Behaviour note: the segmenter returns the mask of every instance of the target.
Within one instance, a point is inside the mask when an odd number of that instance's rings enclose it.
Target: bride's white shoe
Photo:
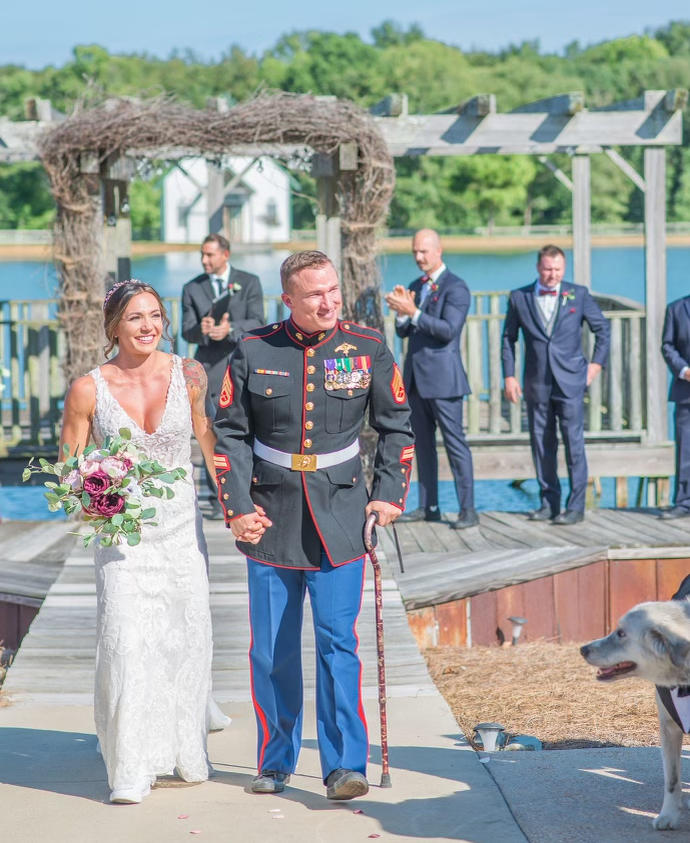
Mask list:
[[[232,720],[231,718],[224,714],[213,698],[209,695],[207,702],[207,710],[208,728],[210,732],[220,731],[227,727],[231,724]]]
[[[144,798],[150,794],[151,788],[150,782],[137,787],[124,788],[120,788],[112,791],[110,795],[110,802],[121,804],[139,804]]]

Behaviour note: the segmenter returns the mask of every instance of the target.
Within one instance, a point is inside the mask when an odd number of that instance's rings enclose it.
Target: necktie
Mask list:
[[[543,296],[547,295],[552,296],[556,296],[557,294],[557,290],[544,289],[540,288],[539,291],[539,296]]]
[[[211,275],[209,276],[213,286],[215,299],[221,297],[223,290],[223,279],[216,275]]]

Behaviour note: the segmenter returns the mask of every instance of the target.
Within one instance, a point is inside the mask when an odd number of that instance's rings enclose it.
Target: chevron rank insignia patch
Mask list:
[[[391,389],[394,401],[398,404],[403,404],[406,400],[406,393],[402,376],[397,364],[394,364],[394,371],[391,383]]]
[[[228,366],[225,373],[222,384],[219,400],[219,408],[226,408],[232,405],[233,401],[234,393],[233,385],[229,366]]]

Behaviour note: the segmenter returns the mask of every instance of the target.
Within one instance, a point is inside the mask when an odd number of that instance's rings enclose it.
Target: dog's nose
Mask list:
[[[580,651],[581,655],[586,659],[590,651],[590,646],[591,645],[588,644],[581,646]]]

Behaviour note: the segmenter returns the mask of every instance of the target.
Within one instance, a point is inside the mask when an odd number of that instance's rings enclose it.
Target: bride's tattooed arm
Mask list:
[[[185,382],[190,401],[193,428],[194,434],[201,448],[205,463],[212,478],[216,475],[213,463],[213,454],[216,438],[213,429],[213,420],[207,415],[206,400],[208,384],[206,372],[203,367],[198,361],[184,357],[182,365]]]

